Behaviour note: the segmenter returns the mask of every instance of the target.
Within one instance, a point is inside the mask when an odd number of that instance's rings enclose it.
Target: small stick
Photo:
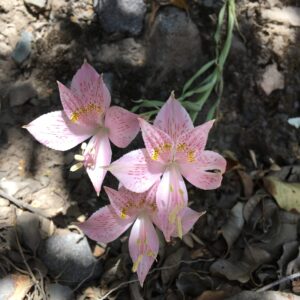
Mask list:
[[[47,215],[42,212],[41,211],[40,209],[33,207],[30,205],[0,190],[0,197],[2,197],[8,200],[12,203],[19,207],[25,210],[27,210],[44,218],[49,218]]]
[[[300,272],[296,272],[298,273],[295,273],[280,279],[263,287],[256,290],[258,292],[263,292],[272,288],[275,286],[287,281],[290,281],[300,277]]]

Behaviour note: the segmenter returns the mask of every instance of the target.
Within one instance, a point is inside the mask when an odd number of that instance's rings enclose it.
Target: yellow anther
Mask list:
[[[184,196],[184,192],[180,187],[179,189],[179,193],[182,198]]]
[[[77,163],[70,168],[70,171],[73,172],[77,171],[78,170],[83,167],[83,163],[82,162],[78,162],[80,163]]]
[[[182,239],[183,233],[182,229],[182,225],[181,218],[179,217],[177,217],[177,230],[178,236],[181,240]]]
[[[86,144],[85,142],[81,144],[81,149],[84,150],[87,148],[87,142]]]
[[[102,108],[101,106],[94,103],[90,103],[86,105],[79,108],[71,114],[70,119],[73,123],[77,122],[82,115],[87,114],[93,112],[101,113],[102,112]]]
[[[171,183],[169,187],[171,193],[172,192],[174,191],[173,185]]]
[[[176,148],[177,152],[182,152],[186,150],[187,145],[184,143],[179,143]]]
[[[153,150],[152,157],[151,155],[152,160],[156,160],[154,161],[158,160],[159,154],[160,152],[158,148],[154,148]]]
[[[195,162],[196,160],[195,154],[195,150],[190,150],[192,151],[188,151],[187,156],[188,163],[189,162]]]
[[[136,272],[141,261],[143,257],[143,255],[139,255],[137,259],[134,263],[132,268],[132,272]]]
[[[78,161],[83,162],[84,160],[84,156],[82,155],[76,154],[74,157],[75,160]]]
[[[174,224],[177,216],[178,210],[177,205],[171,212],[169,215],[169,222],[172,224]]]

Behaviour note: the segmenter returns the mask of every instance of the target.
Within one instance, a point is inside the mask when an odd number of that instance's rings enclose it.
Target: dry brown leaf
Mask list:
[[[7,276],[0,280],[0,290],[1,300],[22,300],[33,284],[33,283],[29,276],[20,274],[13,274]]]
[[[285,210],[290,211],[294,211],[300,213],[300,183],[287,183],[280,180],[275,177],[271,176],[264,178],[264,185],[267,191],[273,196],[280,207]]]
[[[238,173],[241,179],[243,187],[244,195],[247,198],[249,198],[253,193],[254,184],[251,176],[244,171],[242,170],[237,170]]]
[[[183,9],[187,11],[189,10],[189,8],[188,4],[186,0],[170,0],[170,4],[176,7]]]
[[[200,296],[195,299],[196,300],[223,300],[231,294],[227,291],[215,291],[211,290],[213,291],[207,291],[203,292]]]

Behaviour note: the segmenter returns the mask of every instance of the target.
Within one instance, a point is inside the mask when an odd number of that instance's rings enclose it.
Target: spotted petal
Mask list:
[[[75,123],[95,128],[103,124],[103,119],[104,113],[110,104],[110,95],[108,90],[104,83],[102,78],[89,64],[85,63],[77,72],[72,80],[71,89],[69,89],[58,81],[58,84],[61,101],[65,112],[71,121]]]
[[[196,162],[190,163],[180,164],[181,173],[190,183],[199,188],[206,190],[214,189],[218,188],[221,184],[222,179],[222,175],[225,171],[226,167],[226,160],[219,154],[212,151],[204,151],[199,154]]]
[[[119,159],[113,162],[108,169],[121,183],[127,189],[137,193],[141,193],[147,191],[160,177],[163,171],[164,167],[163,165],[157,162],[151,160],[145,148],[129,152]]]
[[[126,110],[120,107],[112,106],[107,110],[105,120],[105,127],[109,129],[109,137],[113,144],[121,148],[127,147],[136,136],[140,129],[138,120],[137,115]]]
[[[93,136],[89,142],[85,150],[83,155],[85,159],[84,165],[85,163],[86,170],[98,196],[101,189],[102,183],[107,172],[107,168],[110,164],[112,155],[110,143],[107,135],[100,131],[97,135]]]
[[[157,127],[168,134],[175,142],[179,136],[185,132],[190,130],[194,128],[192,121],[189,115],[185,109],[180,103],[180,102],[176,100],[173,93],[172,93],[169,98],[167,102],[163,105],[156,117],[153,125]]]
[[[171,159],[173,144],[172,140],[168,134],[156,127],[150,124],[146,121],[142,119],[139,119],[140,124],[143,138],[146,148],[152,160],[157,161],[163,163],[167,163]]]
[[[176,228],[178,236],[182,237],[183,232],[182,228],[182,224],[181,217],[183,211],[187,205],[188,197],[186,187],[183,179],[178,170],[174,166],[167,169],[164,173],[157,190],[156,199],[158,210],[158,226],[162,231],[167,241],[169,241],[171,235]]]
[[[175,159],[181,163],[194,162],[198,153],[203,151],[206,145],[209,132],[212,126],[213,126],[214,120],[205,123],[201,125],[196,127],[193,129],[182,134],[178,139],[176,146],[176,154]]]
[[[159,248],[159,241],[156,232],[152,223],[147,215],[143,215],[137,219],[132,228],[129,239],[129,252],[133,262],[133,272],[137,272],[138,278],[140,282],[141,286],[143,286],[144,281],[153,263],[157,256]]]
[[[115,212],[113,208],[109,205],[102,208],[96,212],[86,221],[78,225],[81,230],[90,238],[98,242],[103,243],[108,243],[118,238],[121,234],[125,232],[132,223],[130,220],[123,220],[118,217]]]
[[[52,149],[57,150],[63,151],[68,150],[74,147],[90,137],[92,135],[92,131],[88,128],[76,125],[69,121],[69,120],[63,111],[55,111],[41,116],[34,120],[30,123],[28,125],[24,126],[35,138],[37,140],[44,145]]]

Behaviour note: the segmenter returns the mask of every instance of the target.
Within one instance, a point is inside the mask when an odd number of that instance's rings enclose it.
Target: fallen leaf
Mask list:
[[[184,248],[179,248],[177,251],[168,256],[167,257],[164,262],[163,267],[164,268],[166,268],[161,271],[161,275],[162,281],[164,286],[168,285],[174,278],[176,275],[176,271],[178,268],[184,252]]]
[[[240,170],[237,170],[238,173],[241,179],[243,185],[244,195],[247,198],[249,198],[253,193],[254,184],[251,176],[244,171]]]
[[[20,274],[13,274],[5,277],[0,280],[0,290],[1,300],[22,300],[33,284],[33,283],[29,276]]]
[[[267,191],[273,196],[280,207],[285,210],[290,211],[300,212],[300,183],[289,183],[283,182],[275,177],[271,176],[264,178],[264,185]]]
[[[229,296],[230,296],[230,293],[227,291],[220,290],[220,291],[209,290],[202,293],[201,296],[197,297],[196,300],[223,300]]]
[[[189,10],[189,7],[187,3],[187,0],[170,0],[170,4],[176,7],[183,9],[187,11]]]
[[[225,225],[222,226],[221,231],[224,238],[227,244],[227,253],[228,253],[233,244],[239,236],[243,228],[244,222],[243,213],[243,209],[244,205],[240,202],[238,202],[231,210],[230,215]]]

